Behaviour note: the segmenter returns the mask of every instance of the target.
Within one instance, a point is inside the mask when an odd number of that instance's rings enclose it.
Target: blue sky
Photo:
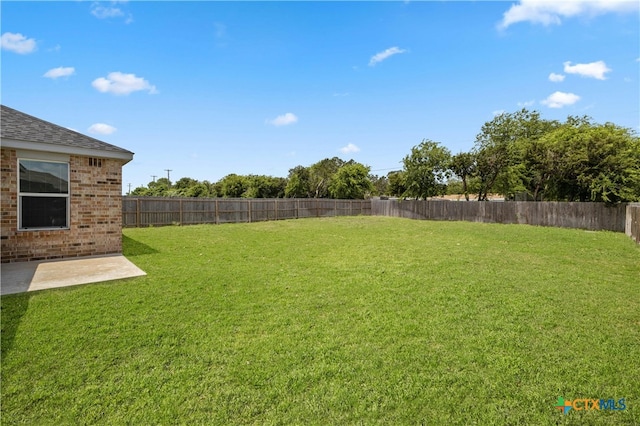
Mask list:
[[[565,120],[568,115],[588,115],[598,122],[609,122],[640,130],[640,7],[638,1],[568,1],[525,0],[510,2],[459,1],[385,2],[20,2],[2,1],[1,99],[3,104],[135,152],[135,158],[123,168],[123,190],[147,184],[153,176],[164,177],[170,168],[172,182],[184,176],[215,182],[229,173],[286,176],[295,165],[308,166],[324,158],[336,156],[365,163],[378,175],[401,168],[401,159],[425,138],[440,142],[454,153],[470,150],[483,123],[501,111],[512,112],[524,107],[540,111],[545,118]]]

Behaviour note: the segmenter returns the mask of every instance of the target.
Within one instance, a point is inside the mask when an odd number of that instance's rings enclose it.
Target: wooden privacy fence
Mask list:
[[[640,244],[640,203],[634,203],[626,206],[626,211],[625,232],[631,239]]]
[[[517,201],[499,202],[476,202],[436,200],[353,200],[313,199],[259,199],[130,197],[123,197],[123,227],[138,227],[172,225],[235,223],[316,217],[368,215],[399,217],[415,219],[466,221],[511,224],[518,224],[624,232],[640,244],[640,203],[624,204],[609,206],[602,203],[576,202],[521,202]]]
[[[521,202],[517,201],[501,202],[477,202],[434,200],[372,200],[371,214],[375,215],[399,217],[418,219],[467,221],[512,224],[523,224],[569,228],[578,228],[590,230],[606,230],[618,232],[625,232],[625,224],[627,204],[609,206],[602,203],[580,202]],[[636,221],[636,234],[638,230]]]
[[[138,227],[172,225],[203,224],[236,223],[299,218],[365,215],[371,215],[371,200],[297,199],[241,199],[219,198],[178,198],[156,197],[132,197],[128,196],[123,198],[122,206],[123,210],[123,227]]]

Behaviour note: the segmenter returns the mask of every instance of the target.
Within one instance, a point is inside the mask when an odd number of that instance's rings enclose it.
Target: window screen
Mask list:
[[[69,165],[65,163],[20,159],[19,164],[20,229],[49,228],[68,228],[69,184]]]

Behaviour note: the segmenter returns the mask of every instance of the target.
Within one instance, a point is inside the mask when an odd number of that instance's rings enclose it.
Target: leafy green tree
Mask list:
[[[522,174],[526,190],[533,200],[543,200],[543,198],[552,196],[554,190],[553,185],[558,179],[562,168],[561,165],[564,156],[561,144],[557,144],[548,138],[548,134],[536,140],[524,140],[520,142],[519,146],[521,161],[520,163],[526,172]]]
[[[206,192],[202,193],[207,195],[202,195],[200,196],[207,197],[217,197],[219,196],[217,190],[216,184],[211,182],[207,180],[205,180],[200,183],[205,187],[206,187]]]
[[[262,175],[250,175],[246,177],[248,187],[242,196],[246,198],[280,198],[284,196],[286,184],[286,179]]]
[[[449,195],[455,195],[464,194],[465,192],[463,185],[462,180],[457,178],[451,178],[447,180],[446,187],[446,194]]]
[[[195,184],[190,186],[183,192],[183,196],[188,197],[211,197],[209,185],[203,182],[196,182]]]
[[[372,195],[378,195],[376,196],[384,195],[388,195],[389,182],[388,177],[384,176],[378,176],[373,174],[369,174],[369,179],[373,185]]]
[[[348,163],[340,167],[331,179],[331,183],[328,188],[329,192],[333,198],[342,199],[364,199],[373,189],[373,185],[369,178],[369,172],[370,168],[359,163]]]
[[[525,141],[537,140],[558,124],[541,119],[539,112],[523,109],[514,113],[505,113],[495,116],[493,120],[485,123],[476,138],[474,153],[476,160],[476,175],[479,179],[480,186],[478,194],[478,201],[486,200],[488,193],[495,189],[507,196],[524,187],[523,181],[527,181],[526,168],[516,166],[523,160],[517,146]]]
[[[149,196],[149,188],[144,186],[141,186],[137,187],[132,191],[130,193],[131,196]]]
[[[496,191],[508,197],[519,191],[526,192],[534,200],[600,201],[610,203],[640,199],[640,163],[638,151],[638,138],[633,131],[609,123],[602,125],[594,124],[589,117],[569,117],[565,123],[541,119],[539,112],[530,112],[524,109],[515,113],[500,115],[484,125],[476,140],[476,175],[480,183],[478,200],[486,199],[488,191]]]
[[[386,174],[389,182],[388,191],[388,195],[393,196],[401,197],[406,192],[405,177],[405,173],[402,171],[393,171]]]
[[[197,180],[188,177],[184,177],[175,182],[172,188],[178,196],[185,196],[189,189],[189,188],[198,184]]]
[[[334,157],[330,159],[326,158],[310,166],[309,169],[310,179],[309,177],[311,195],[315,198],[330,198],[329,188],[331,184],[332,179],[337,172],[339,168],[343,166],[346,163],[338,157]]]
[[[310,188],[310,172],[308,168],[300,165],[289,170],[288,181],[285,190],[285,197],[292,198],[309,198],[311,193]]]
[[[221,179],[219,182],[220,184],[220,196],[228,198],[238,198],[242,196],[249,187],[249,183],[246,177],[235,174],[229,174]]]
[[[462,191],[467,201],[469,201],[468,178],[473,176],[476,170],[476,161],[474,155],[471,153],[462,152],[455,155],[451,158],[450,168],[453,173],[461,179]]]
[[[602,125],[594,124],[587,120],[570,117],[565,124],[546,135],[543,142],[551,147],[550,155],[560,158],[552,164],[557,168],[550,181],[553,186],[549,191],[558,199],[614,203],[640,200],[640,139],[631,130],[609,123]]]
[[[171,186],[171,182],[166,178],[161,178],[153,182],[148,182],[148,192],[147,196],[152,196],[161,197],[168,196],[168,193]]]
[[[403,161],[404,167],[404,174],[406,189],[403,196],[424,199],[435,196],[444,195],[446,192],[446,180],[449,176],[449,168],[451,157],[450,151],[436,142],[425,139],[418,145],[413,147],[410,155],[406,156]]]
[[[476,145],[474,155],[476,159],[476,175],[479,179],[480,185],[478,196],[478,201],[484,201],[492,190],[499,175],[506,172],[508,167],[513,163],[513,156],[514,144],[517,139],[517,118],[510,114],[504,113],[495,117],[492,121],[485,123],[482,127],[481,132],[476,138]]]

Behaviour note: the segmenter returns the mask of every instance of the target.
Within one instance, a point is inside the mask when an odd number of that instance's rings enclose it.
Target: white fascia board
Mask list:
[[[127,152],[113,151],[87,148],[75,147],[37,142],[32,142],[9,139],[0,139],[0,146],[8,148],[36,151],[40,151],[82,156],[115,159],[124,161],[123,165],[127,163],[133,159],[133,153]]]

